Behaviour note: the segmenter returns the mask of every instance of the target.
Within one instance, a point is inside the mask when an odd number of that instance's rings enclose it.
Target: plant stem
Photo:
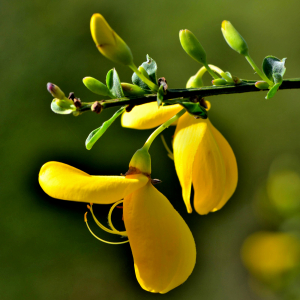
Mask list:
[[[245,57],[256,73],[265,81],[270,85],[272,86],[273,84],[273,82],[268,79],[261,71],[257,66],[250,56],[249,54],[245,56]]]
[[[172,104],[173,101],[175,105],[178,99],[187,98],[197,96],[201,98],[212,96],[216,96],[226,94],[232,94],[254,92],[258,92],[267,91],[269,90],[261,90],[255,87],[255,80],[243,80],[243,84],[228,86],[207,86],[199,88],[185,89],[171,89],[167,90],[167,94],[164,96],[164,100],[167,100],[168,104]],[[112,107],[127,105],[139,105],[143,104],[157,101],[157,94],[148,94],[138,97],[134,98],[130,98],[126,97],[116,99],[104,100],[101,101],[102,108],[105,109]],[[293,79],[289,79],[283,80],[282,84],[279,88],[279,90],[292,89],[300,89],[300,78],[295,78]],[[82,111],[90,110],[90,108],[94,102],[83,102]],[[81,112],[81,109],[78,110]]]
[[[208,64],[206,65],[204,65],[204,66],[210,75],[215,79],[219,79],[220,77],[214,73]]]
[[[187,111],[184,109],[181,110],[181,111],[164,123],[155,130],[149,137],[142,148],[148,151],[152,143],[155,139],[161,132],[167,128],[173,123]]]

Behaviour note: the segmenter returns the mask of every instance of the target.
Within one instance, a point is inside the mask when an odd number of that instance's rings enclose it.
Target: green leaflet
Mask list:
[[[84,85],[92,92],[96,94],[104,96],[108,96],[112,98],[114,97],[105,84],[92,77],[84,77],[83,80]]]
[[[184,102],[178,101],[176,102],[182,106],[182,107],[186,109],[188,113],[196,117],[196,118],[207,119],[207,110],[206,112],[205,108],[201,107],[199,103],[188,102]]]
[[[159,88],[158,92],[157,93],[157,102],[159,108],[162,104],[164,97],[164,88],[162,84]]]
[[[117,72],[114,68],[107,73],[106,79],[106,83],[108,88],[112,95],[117,98],[121,98],[125,96],[124,95],[119,77]]]
[[[126,107],[121,107],[110,119],[106,121],[98,128],[92,131],[87,138],[85,144],[87,149],[90,150],[96,142],[105,132],[120,115],[124,112]]]

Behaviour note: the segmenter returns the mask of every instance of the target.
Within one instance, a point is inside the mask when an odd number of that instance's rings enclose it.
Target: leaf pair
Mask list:
[[[273,85],[270,89],[265,99],[269,99],[273,97],[276,93],[282,83],[283,79],[283,76],[286,70],[285,66],[285,62],[286,58],[284,58],[281,60],[273,56],[268,56],[263,60],[263,64],[262,67],[265,74],[274,84]]]

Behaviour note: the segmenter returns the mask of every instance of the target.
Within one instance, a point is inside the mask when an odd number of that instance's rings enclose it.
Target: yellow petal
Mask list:
[[[224,161],[222,155],[211,131],[209,126],[199,144],[194,161],[192,175],[192,180],[194,188],[194,207],[197,212],[202,215],[211,212],[220,202],[222,200],[225,188],[226,176]]]
[[[199,145],[201,141],[207,130],[208,124],[206,120],[198,120],[186,113],[179,119],[177,127],[175,132],[173,144],[174,154],[174,161],[176,170],[182,189],[182,195],[188,211],[190,213],[192,212],[192,208],[190,202],[191,189],[192,179],[192,173],[194,161],[195,156]]]
[[[77,201],[90,203],[107,204],[113,203],[123,198],[148,182],[148,178],[142,174],[138,174],[125,177],[123,176],[92,176],[80,170],[66,164],[55,162],[48,162],[42,166],[39,175],[39,182],[43,190],[51,197],[63,200]]]
[[[214,211],[221,209],[223,207],[233,194],[236,188],[238,180],[238,173],[237,162],[234,153],[232,149],[227,141],[219,131],[209,122],[209,126],[214,137],[218,145],[224,160],[226,172],[226,180],[224,193],[222,198],[218,205],[215,207]]]
[[[133,255],[137,279],[143,289],[155,293],[165,293],[178,286],[187,280],[194,267],[196,259],[196,252],[195,243],[192,234],[187,225],[165,196],[155,189],[150,182],[149,183],[125,198],[123,204],[125,225]]]
[[[135,106],[130,112],[126,112],[122,115],[121,122],[122,126],[124,127],[136,129],[150,129],[158,126],[165,122],[179,112],[183,108],[179,105],[162,106],[158,108],[157,102],[151,102],[146,104]]]

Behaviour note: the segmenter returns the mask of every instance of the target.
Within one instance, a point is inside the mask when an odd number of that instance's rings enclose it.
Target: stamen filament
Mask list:
[[[101,223],[98,220],[94,214],[92,207],[92,204],[90,207],[89,205],[87,206],[91,213],[96,224],[103,230],[107,232],[112,234],[116,234],[119,235],[119,232],[117,232],[106,227]]]
[[[86,211],[84,218],[84,220],[86,224],[88,229],[93,236],[97,239],[105,243],[110,244],[116,245],[119,244],[124,244],[130,241],[128,240],[120,242],[110,242],[102,239],[95,235],[91,229],[90,228],[87,221],[87,213]]]
[[[161,134],[161,136],[162,142],[168,154],[168,157],[173,160],[174,160],[174,158],[173,153],[168,146],[164,138],[163,134]]]

